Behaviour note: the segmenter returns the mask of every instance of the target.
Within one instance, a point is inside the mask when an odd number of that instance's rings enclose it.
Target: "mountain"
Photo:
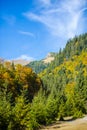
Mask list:
[[[2,63],[2,64],[6,62],[10,62],[15,64],[14,65],[20,64],[24,66],[30,63],[31,61],[25,59],[21,59],[20,57],[20,59],[8,60],[1,58],[0,59],[0,63]]]
[[[2,58],[0,58],[0,63],[4,63],[5,60]]]
[[[39,61],[33,61],[28,64],[27,63],[27,67],[31,67],[34,71],[34,72],[39,73],[48,67],[51,62],[55,59],[56,53],[50,52],[50,54],[49,52],[47,56],[45,56],[47,57]]]
[[[28,66],[32,68],[33,68],[33,70],[37,73],[38,73],[45,69],[48,65],[50,63],[54,60],[55,54],[56,53],[52,53],[52,52],[48,54],[45,59],[43,59],[39,61],[35,61],[29,60],[22,58],[10,60],[5,60],[7,59],[0,58],[0,63],[9,62],[14,63],[14,65],[20,64],[24,66]],[[36,67],[37,66],[39,67]]]
[[[24,66],[25,65],[30,64],[28,63],[32,62],[25,59],[17,59],[9,61],[12,62],[16,65],[16,64],[20,64]]]
[[[59,49],[61,50],[56,54],[55,58],[51,63],[48,68],[49,72],[50,71],[64,62],[64,60],[68,60],[67,61],[71,59],[72,59],[73,56],[77,56],[81,54],[83,50],[84,51],[87,51],[87,33],[84,34],[79,36],[76,36],[72,39],[68,40],[64,49],[63,50]]]
[[[48,54],[45,59],[41,60],[46,64],[51,63],[53,61],[55,57],[56,53],[51,52],[49,53]]]

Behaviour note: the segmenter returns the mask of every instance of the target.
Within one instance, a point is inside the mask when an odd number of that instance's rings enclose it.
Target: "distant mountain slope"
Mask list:
[[[48,67],[50,63],[54,60],[56,53],[51,52],[51,53],[48,54],[45,59],[43,59],[39,61],[33,61],[28,64],[27,63],[27,67],[31,67],[36,73],[39,73]]]
[[[6,62],[10,62],[15,64],[14,65],[20,64],[24,66],[30,63],[31,61],[24,59],[19,59],[9,60],[1,58],[0,59],[0,63],[4,64],[2,63]]]
[[[4,59],[2,58],[0,58],[0,63],[4,63]]]
[[[43,62],[47,64],[52,62],[55,58],[56,53],[51,53],[53,52],[49,53],[48,54],[45,59],[42,60]]]
[[[32,61],[29,61],[25,59],[18,59],[16,60],[17,59],[9,61],[12,62],[16,65],[17,64],[26,65],[30,63]]]

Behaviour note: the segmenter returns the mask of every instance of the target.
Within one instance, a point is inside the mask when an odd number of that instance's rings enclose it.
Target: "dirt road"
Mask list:
[[[60,122],[59,121],[54,124],[53,124],[49,126],[45,127],[42,129],[40,130],[87,130],[87,116],[83,117],[85,118],[75,119],[77,120],[72,120],[68,121]]]

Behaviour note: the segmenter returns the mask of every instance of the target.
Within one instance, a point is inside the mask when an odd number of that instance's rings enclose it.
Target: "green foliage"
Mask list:
[[[34,99],[32,103],[31,109],[31,113],[35,116],[36,120],[39,124],[46,124],[46,117],[45,104],[45,97],[42,93],[41,90],[39,93]]]
[[[74,110],[75,112],[73,116],[73,119],[79,118],[83,117],[83,114],[81,110],[79,111],[76,109]]]
[[[7,101],[6,97],[6,93],[2,94],[4,93],[0,92],[0,129],[2,130],[6,130],[8,127],[10,119],[11,113],[11,106],[9,102],[10,101]]]
[[[42,61],[34,61],[30,62],[27,66],[27,67],[31,67],[35,73],[39,73],[45,69],[50,65],[48,64],[47,64]]]

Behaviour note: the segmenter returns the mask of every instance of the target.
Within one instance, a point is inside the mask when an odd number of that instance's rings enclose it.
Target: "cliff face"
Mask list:
[[[45,59],[43,59],[43,62],[46,63],[52,63],[50,62],[54,60],[54,55],[53,55],[50,53],[49,52]]]

